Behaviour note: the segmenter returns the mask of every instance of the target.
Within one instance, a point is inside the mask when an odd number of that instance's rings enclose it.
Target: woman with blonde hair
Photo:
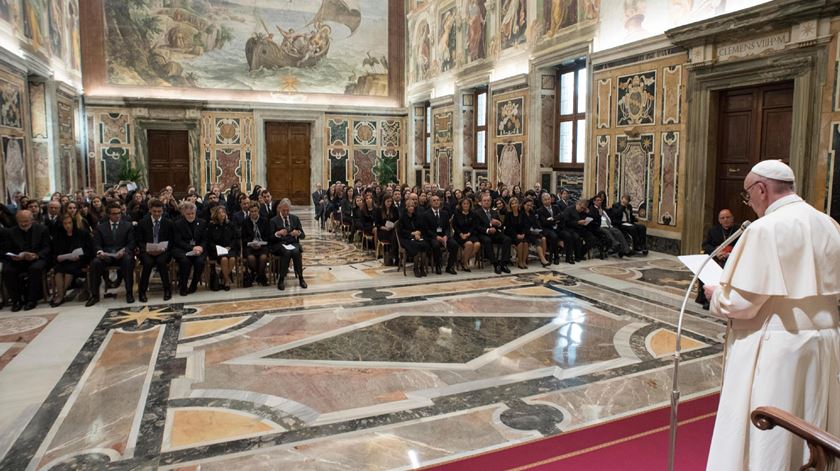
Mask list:
[[[211,215],[208,233],[208,252],[210,259],[216,263],[221,269],[222,276],[221,281],[221,289],[229,291],[232,283],[231,276],[232,271],[240,252],[240,245],[239,236],[236,229],[227,217],[227,211],[225,206],[217,205],[211,209]],[[227,253],[219,254],[219,247],[223,248]]]

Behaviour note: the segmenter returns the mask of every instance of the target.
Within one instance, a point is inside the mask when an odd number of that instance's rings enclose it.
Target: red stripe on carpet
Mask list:
[[[577,430],[427,468],[436,471],[472,470],[481,471],[509,469],[568,470],[588,469],[633,470],[664,469],[667,464],[670,411],[670,406]],[[718,407],[719,393],[680,403],[677,455],[679,470],[704,469],[709,448],[714,422],[714,413]]]

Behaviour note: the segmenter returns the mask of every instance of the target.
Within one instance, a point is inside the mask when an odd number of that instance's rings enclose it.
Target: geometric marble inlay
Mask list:
[[[448,317],[403,316],[270,355],[267,358],[332,361],[428,363],[466,363],[550,323],[553,318],[549,317]]]

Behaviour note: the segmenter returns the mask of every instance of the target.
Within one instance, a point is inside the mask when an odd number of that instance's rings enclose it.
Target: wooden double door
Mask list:
[[[289,198],[294,205],[311,205],[310,195],[311,127],[310,123],[288,122],[266,122],[265,127],[267,171],[267,185],[274,199]]]
[[[188,130],[155,130],[147,129],[149,189],[156,195],[168,185],[172,185],[174,195],[179,199],[185,196],[190,185],[190,163],[188,137]]]
[[[726,208],[732,211],[737,224],[757,218],[755,213],[741,201],[740,193],[743,189],[743,182],[753,165],[766,159],[780,159],[789,164],[792,131],[793,81],[775,84],[727,90],[720,93],[715,200],[715,207],[711,222],[717,223],[717,215],[720,210]]]

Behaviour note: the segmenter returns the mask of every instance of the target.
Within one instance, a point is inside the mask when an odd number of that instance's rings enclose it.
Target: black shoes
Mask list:
[[[171,289],[166,289],[168,290],[164,290],[163,302],[164,301],[168,301],[172,298],[172,294]]]
[[[179,295],[182,296],[186,296],[189,294],[187,289],[185,288],[180,288],[179,291]]]
[[[133,304],[135,301],[133,294],[129,293],[127,293],[126,296],[126,303],[131,304]]]
[[[435,269],[435,273],[438,275],[442,274],[442,271],[440,266],[436,266]]]
[[[502,272],[506,273],[507,274],[511,273],[510,269],[504,264],[501,264],[500,267]]]
[[[85,305],[87,307],[91,307],[98,303],[100,299],[99,298],[98,296],[91,296],[87,301]]]
[[[27,301],[23,307],[24,312],[25,311],[29,311],[32,310],[36,307],[37,303],[34,301]]]
[[[285,280],[282,278],[278,280],[277,289],[282,291],[285,290]]]
[[[560,262],[560,257],[559,255],[555,255],[552,261],[554,265],[558,265]]]
[[[445,269],[446,273],[454,275],[457,275],[457,273],[454,268],[455,267],[450,266]]]
[[[309,288],[302,276],[299,281],[299,286],[303,289]]]
[[[495,265],[494,270],[495,273],[498,274],[502,274],[502,266],[500,265]]]
[[[574,258],[570,257],[568,257],[565,259],[566,263],[570,264],[574,264],[576,263]]]
[[[22,308],[22,303],[18,302],[13,302],[11,306],[11,311],[13,312],[17,312],[21,310]]]
[[[148,301],[147,297],[145,293],[140,293],[138,297],[139,301],[142,303],[147,303]]]

